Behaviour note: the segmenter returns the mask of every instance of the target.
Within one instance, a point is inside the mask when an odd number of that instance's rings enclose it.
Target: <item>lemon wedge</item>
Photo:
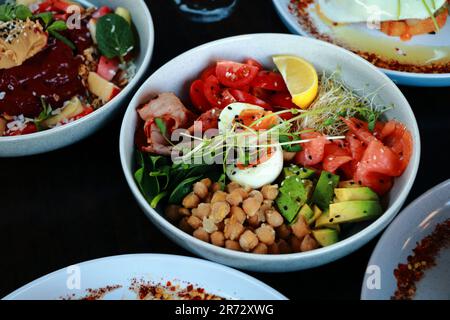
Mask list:
[[[303,109],[307,109],[315,99],[318,93],[318,76],[314,66],[300,57],[285,55],[273,56],[274,62],[285,81],[289,91],[293,98],[292,99],[293,103]]]

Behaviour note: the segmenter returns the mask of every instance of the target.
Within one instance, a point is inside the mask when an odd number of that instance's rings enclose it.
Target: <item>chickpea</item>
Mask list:
[[[280,227],[276,228],[276,232],[279,238],[284,239],[284,240],[288,239],[292,232],[290,227],[285,224],[282,224]]]
[[[227,217],[231,210],[230,206],[227,202],[221,201],[223,202],[216,202],[212,204],[211,209],[211,216],[213,220],[217,223],[222,221]]]
[[[241,246],[240,248],[239,242],[230,240],[226,240],[225,243],[225,247],[228,249],[238,251],[242,251]]]
[[[289,162],[293,160],[295,158],[296,154],[295,152],[291,152],[283,151],[283,159],[285,162]]]
[[[208,193],[208,194],[203,200],[204,203],[211,203],[212,198],[212,194],[210,193]]]
[[[230,219],[225,225],[224,230],[224,234],[226,239],[233,240],[233,241],[239,239],[240,235],[241,236],[245,229],[243,225],[239,223],[235,222]]]
[[[249,197],[250,197],[254,198],[258,200],[260,204],[263,202],[264,198],[261,192],[256,190],[254,190],[249,193]]]
[[[204,217],[202,222],[202,226],[204,230],[210,234],[218,230],[218,227],[214,221],[211,217],[205,218],[207,217]]]
[[[233,191],[241,188],[241,187],[238,183],[234,182],[231,182],[227,185],[227,189],[226,187],[228,193],[234,192]]]
[[[207,178],[203,179],[200,182],[204,184],[209,190],[210,187],[211,189],[212,183],[211,179]]]
[[[213,193],[218,191],[222,191],[222,187],[221,183],[217,182],[216,182],[212,184],[211,189],[211,190]]]
[[[241,208],[237,206],[233,206],[232,208],[231,206],[231,217],[235,219],[235,221],[241,224],[243,224],[246,220],[246,215],[242,208]]]
[[[182,207],[181,206],[178,210],[179,215],[183,217],[189,217],[191,214],[190,210],[186,208]]]
[[[209,190],[208,192],[208,188],[204,183],[200,182],[198,182],[194,184],[193,188],[193,192],[201,199],[205,199],[207,197]]]
[[[289,241],[293,252],[299,252],[303,251],[301,249],[302,240],[299,239],[295,236],[291,236]]]
[[[257,236],[260,242],[265,243],[263,244],[269,245],[273,244],[275,241],[275,235],[276,237],[275,231],[272,226],[266,224],[262,224],[259,228],[255,230]]]
[[[239,241],[239,243],[242,249],[247,252],[252,250],[258,245],[259,241],[257,236],[256,235],[256,234],[249,230],[247,230],[240,236]]]
[[[210,236],[203,228],[199,228],[193,232],[193,236],[196,238],[205,242],[210,242]]]
[[[277,197],[279,192],[278,187],[278,185],[266,185],[262,188],[261,192],[264,198],[264,199],[271,200],[275,200]]]
[[[182,204],[185,208],[191,209],[195,208],[199,205],[200,201],[199,197],[195,194],[193,192],[189,194],[183,199]]]
[[[311,232],[308,225],[304,217],[300,215],[299,216],[297,220],[291,227],[294,234],[296,236],[300,239],[302,239]]]
[[[168,205],[165,209],[165,215],[167,219],[173,223],[179,221],[181,217],[179,213],[179,206],[175,205]]]
[[[243,198],[241,194],[237,188],[236,190],[234,190],[229,194],[227,195],[226,200],[229,204],[233,206],[237,206],[241,204],[243,200]]]
[[[319,248],[317,247],[319,246],[316,240],[309,234],[307,234],[304,238],[301,244],[301,246],[300,248],[302,252],[309,251]]]
[[[202,225],[202,220],[199,218],[195,216],[190,216],[187,220],[187,222],[194,230],[200,228]]]
[[[268,253],[268,249],[267,245],[263,243],[259,243],[253,250],[252,252],[256,254],[266,254]]]
[[[242,207],[244,211],[247,215],[249,217],[256,215],[261,205],[262,201],[257,201],[259,200],[253,197],[249,197],[243,201],[243,203]]]
[[[216,231],[212,233],[210,237],[211,238],[211,242],[212,244],[220,247],[224,247],[225,245],[225,237],[222,231]]]
[[[239,192],[243,199],[244,200],[249,197],[249,193],[243,188],[239,188],[235,190],[232,191],[236,191]]]
[[[283,224],[284,220],[283,216],[280,213],[275,210],[267,210],[265,213],[266,220],[271,226],[275,227],[279,227]]]
[[[214,204],[216,202],[224,202],[226,201],[227,193],[224,192],[220,190],[214,193],[212,198],[211,200],[211,204]]]
[[[200,203],[197,208],[193,209],[192,210],[192,215],[193,215],[202,219],[209,216],[211,212],[211,205],[206,203]]]
[[[280,251],[277,243],[273,243],[273,244],[268,246],[268,253],[271,254],[280,254]]]
[[[278,242],[278,246],[280,254],[287,254],[292,253],[291,247],[290,246],[284,239],[280,239]]]
[[[185,232],[189,234],[193,234],[191,233],[195,230],[188,224],[187,220],[189,219],[186,217],[185,217],[181,219],[178,225],[179,229],[180,229]]]
[[[256,229],[257,228],[260,226],[260,222],[258,214],[255,215],[247,218],[248,225],[251,227]]]

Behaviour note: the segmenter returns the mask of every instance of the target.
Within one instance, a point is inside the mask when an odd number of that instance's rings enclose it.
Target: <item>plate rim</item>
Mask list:
[[[156,253],[142,253],[138,254],[133,254],[115,255],[89,260],[73,264],[81,267],[89,265],[101,264],[107,262],[112,262],[129,259],[158,259],[171,261],[175,260],[180,263],[185,262],[196,264],[200,267],[206,266],[210,268],[214,268],[225,273],[230,273],[235,275],[248,283],[252,283],[273,296],[273,299],[284,300],[289,300],[286,296],[277,290],[260,280],[243,272],[224,265],[207,260],[188,256]],[[68,266],[56,270],[40,277],[24,285],[3,297],[1,300],[22,300],[16,296],[18,296],[35,287],[38,286],[65,271]]]
[[[290,18],[290,14],[285,7],[285,4],[291,2],[288,0],[271,0],[278,14],[284,25],[288,28],[290,32],[309,38],[318,39],[303,30],[298,23],[294,23]],[[408,72],[386,69],[387,68],[376,67],[383,72],[392,77],[408,79],[411,80],[411,78],[415,79],[420,78],[423,80],[450,80],[450,73],[440,73],[436,74],[432,73],[426,73]],[[444,86],[450,86],[450,84],[448,84]],[[347,51],[349,49],[343,48]]]
[[[374,259],[375,253],[381,250],[389,234],[395,230],[405,215],[415,207],[422,203],[427,203],[427,199],[435,193],[437,193],[442,190],[450,187],[450,179],[447,179],[442,182],[436,185],[425,192],[413,201],[400,212],[390,224],[386,230],[383,233],[372,252],[365,271],[366,271],[369,266],[374,265]],[[361,288],[360,300],[371,300],[369,294],[370,292],[365,285],[367,276],[365,272]]]

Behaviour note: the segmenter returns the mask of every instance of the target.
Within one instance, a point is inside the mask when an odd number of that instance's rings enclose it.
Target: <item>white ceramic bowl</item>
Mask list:
[[[211,260],[238,268],[256,271],[273,272],[283,272],[310,268],[334,261],[358,249],[378,234],[391,222],[402,206],[413,184],[418,169],[420,156],[420,136],[414,115],[406,99],[392,81],[375,67],[363,59],[348,51],[333,45],[316,40],[293,35],[277,34],[255,34],[228,38],[206,44],[191,50],[177,57],[156,71],[143,85],[130,103],[122,124],[120,142],[120,151],[122,166],[128,183],[139,204],[151,221],[172,240],[194,253]],[[382,217],[368,225],[358,224],[349,237],[332,246],[309,252],[284,255],[258,255],[228,250],[198,240],[169,223],[160,213],[152,209],[142,195],[133,178],[134,162],[134,136],[137,119],[136,108],[158,93],[169,91],[175,92],[187,102],[187,91],[189,82],[197,77],[201,70],[210,63],[220,59],[230,59],[239,61],[249,57],[257,59],[269,68],[274,67],[270,57],[277,54],[289,54],[302,56],[313,63],[319,72],[323,70],[331,72],[341,67],[342,80],[354,89],[379,90],[379,98],[386,104],[393,104],[397,107],[386,114],[388,118],[395,118],[406,124],[413,136],[415,149],[410,164],[405,172],[396,182],[386,201],[388,208]]]
[[[139,40],[139,50],[136,61],[137,71],[135,76],[125,88],[114,99],[91,114],[79,120],[63,126],[27,135],[11,137],[0,137],[0,157],[10,157],[23,156],[37,154],[55,150],[74,143],[88,136],[105,124],[123,105],[135,90],[150,63],[154,45],[154,28],[152,18],[147,6],[143,0],[135,0],[131,1],[127,0],[77,0],[78,2],[88,6],[94,5],[98,7],[105,5],[115,8],[121,6],[130,10]]]

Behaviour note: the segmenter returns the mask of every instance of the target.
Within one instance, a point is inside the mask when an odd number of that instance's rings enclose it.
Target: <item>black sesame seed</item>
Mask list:
[[[286,210],[288,210],[288,206],[284,206],[284,208],[283,206],[284,210],[288,211]]]
[[[333,178],[332,177],[331,173],[330,175],[329,173],[327,177],[329,178],[327,179],[329,179]]]
[[[308,159],[311,160],[314,158],[310,155],[308,155]]]
[[[335,218],[332,218],[328,220],[330,221],[328,222],[333,223],[334,219]]]
[[[231,110],[232,110],[232,107],[228,106],[228,109]]]
[[[335,218],[340,218],[342,216],[340,215],[336,215]]]

